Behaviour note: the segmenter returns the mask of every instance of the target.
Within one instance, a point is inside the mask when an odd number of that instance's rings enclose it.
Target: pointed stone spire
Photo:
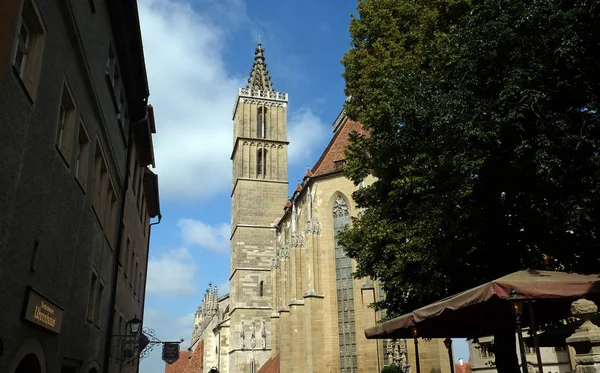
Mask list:
[[[273,86],[272,86],[268,70],[266,68],[265,58],[264,54],[265,50],[260,42],[255,50],[254,63],[248,81],[247,88],[255,90],[259,90],[263,91],[274,92]]]

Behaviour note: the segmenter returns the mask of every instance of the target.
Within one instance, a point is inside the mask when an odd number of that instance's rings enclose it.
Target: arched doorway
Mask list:
[[[21,360],[14,373],[41,373],[41,365],[36,355],[32,353],[29,353]]]

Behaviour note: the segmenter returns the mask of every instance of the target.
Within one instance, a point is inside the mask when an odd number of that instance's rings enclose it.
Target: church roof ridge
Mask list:
[[[269,92],[274,92],[274,90],[265,61],[265,57],[264,54],[265,50],[260,42],[259,42],[255,50],[255,54],[254,61],[250,74],[246,88],[264,91]]]

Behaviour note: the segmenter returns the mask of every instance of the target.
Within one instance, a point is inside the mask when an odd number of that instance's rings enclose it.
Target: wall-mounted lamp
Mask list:
[[[142,322],[141,320],[136,317],[134,317],[134,318],[128,321],[127,323],[129,327],[130,331],[132,335],[137,335],[140,329]]]

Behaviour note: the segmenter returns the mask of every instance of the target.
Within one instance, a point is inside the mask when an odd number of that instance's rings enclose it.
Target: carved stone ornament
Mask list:
[[[287,259],[289,256],[289,247],[287,246],[282,246],[280,253],[281,251],[280,259]]]
[[[304,235],[301,233],[291,234],[291,246],[297,248],[305,247],[304,246]]]
[[[271,107],[285,107],[285,102],[270,101],[255,99],[241,98],[241,102],[244,103],[252,104],[257,105]]]
[[[250,343],[250,347],[253,349],[255,349],[256,345],[255,326],[255,325],[254,321],[252,321]]]
[[[244,327],[244,323],[245,322],[241,321],[241,330],[240,337],[241,349],[244,349],[245,347],[245,338]]]
[[[305,230],[307,234],[319,235],[321,233],[321,229],[320,222],[317,220],[307,220]]]
[[[347,203],[343,197],[339,196],[338,196],[334,203],[333,208],[333,215],[336,216],[344,216],[349,215],[349,207]]]
[[[410,366],[408,363],[408,352],[405,338],[400,340],[392,340],[388,341],[387,345],[387,349],[388,361],[393,364],[399,367],[401,371],[406,373],[410,371]]]
[[[262,347],[264,349],[266,349],[267,344],[266,342],[267,336],[266,327],[266,323],[263,319],[262,322],[261,329]]]

